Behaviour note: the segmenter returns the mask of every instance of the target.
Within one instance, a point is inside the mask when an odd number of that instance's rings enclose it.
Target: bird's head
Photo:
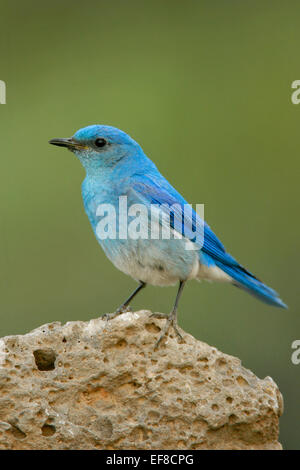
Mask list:
[[[140,146],[129,136],[124,132],[114,127],[102,125],[92,125],[78,130],[71,138],[56,138],[49,141],[50,144],[65,147],[73,152],[79,159],[87,171],[95,171],[114,166],[125,157],[133,156],[142,152]]]

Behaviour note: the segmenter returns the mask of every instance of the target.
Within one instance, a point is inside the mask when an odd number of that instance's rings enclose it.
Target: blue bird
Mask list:
[[[114,127],[103,125],[92,125],[79,130],[70,138],[53,139],[48,143],[68,148],[78,157],[86,172],[86,176],[82,184],[82,194],[84,207],[97,239],[107,256],[117,268],[138,281],[139,285],[124,303],[112,314],[106,314],[106,318],[110,319],[127,310],[132,299],[148,284],[159,286],[173,285],[178,282],[179,286],[174,306],[170,315],[159,315],[168,319],[156,345],[157,347],[171,326],[181,338],[177,325],[177,313],[178,303],[186,281],[191,279],[227,282],[245,290],[259,299],[273,306],[287,308],[276,292],[264,284],[230,255],[210,228],[192,209],[190,215],[183,220],[184,207],[188,204],[185,200],[160,173],[155,165],[144,153],[140,145],[124,132]],[[124,236],[124,229],[129,228],[129,220],[120,201],[122,196],[127,198],[127,207],[138,204],[146,208],[149,216],[143,223],[149,235],[151,207],[155,207],[154,224],[158,228],[162,229],[164,225],[168,224],[173,237],[163,238],[160,233],[158,237],[135,237]],[[98,207],[109,207],[115,208],[115,236],[99,236],[99,223],[103,214]],[[203,228],[201,243],[194,235],[199,225]],[[171,206],[175,208],[169,218],[163,219]]]

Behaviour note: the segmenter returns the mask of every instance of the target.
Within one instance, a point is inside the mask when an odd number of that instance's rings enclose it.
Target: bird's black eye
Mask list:
[[[107,143],[105,139],[101,138],[99,138],[95,140],[95,145],[98,147],[104,147],[106,144]]]

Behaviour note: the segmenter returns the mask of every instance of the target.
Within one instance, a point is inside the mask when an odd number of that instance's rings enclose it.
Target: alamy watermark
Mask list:
[[[6,104],[6,83],[4,81],[0,80],[0,104]]]
[[[291,89],[292,88],[296,90],[292,93],[291,98],[292,103],[297,105],[298,104],[300,103],[300,80],[294,80],[291,85]]]
[[[299,365],[300,363],[300,340],[294,340],[291,346],[295,351],[293,352],[291,356],[291,360],[294,365]]]
[[[96,228],[96,234],[99,240],[114,239],[124,240],[128,239],[135,240],[139,239],[152,240],[158,240],[181,239],[185,240],[185,249],[190,250],[198,250],[203,247],[204,239],[204,204],[196,204],[196,210],[195,212],[190,204],[181,204],[177,203],[171,204],[166,203],[145,205],[140,203],[128,205],[127,196],[120,196],[116,205],[110,204],[99,204],[96,210],[96,215],[99,219]]]

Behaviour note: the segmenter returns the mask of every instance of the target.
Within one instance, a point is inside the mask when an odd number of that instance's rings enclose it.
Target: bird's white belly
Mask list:
[[[125,265],[121,263],[118,268],[133,278],[137,280],[142,281],[148,284],[158,286],[162,286],[173,285],[179,281],[178,275],[174,275],[170,270],[166,270],[166,268],[161,265],[154,267],[150,265],[143,265],[135,260],[133,260]]]
[[[153,285],[165,286],[172,285],[181,280],[186,280],[196,278],[199,270],[199,264],[198,251],[194,250],[186,250],[186,243],[192,243],[188,240],[144,240],[127,240],[122,243],[117,243],[115,249],[112,249],[111,243],[107,248],[104,243],[102,245],[107,255],[118,269],[137,280]]]

